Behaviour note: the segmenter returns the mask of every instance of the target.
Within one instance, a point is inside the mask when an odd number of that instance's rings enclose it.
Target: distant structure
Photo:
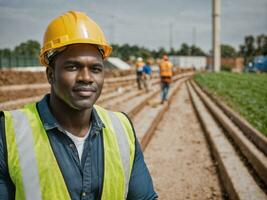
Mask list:
[[[207,58],[204,56],[169,56],[169,59],[174,65],[175,66],[182,68],[193,68],[197,70],[204,70],[206,68],[207,64]]]
[[[220,66],[220,70],[224,71],[241,72],[244,70],[244,59],[241,57],[236,57],[234,58],[223,58],[219,59],[221,60]],[[208,69],[210,69],[210,65],[211,67],[213,63],[212,61],[212,57],[207,57],[207,63]]]
[[[221,61],[220,60],[221,56],[220,45],[220,28],[221,30],[220,23],[220,3],[221,5],[220,0],[213,0],[212,3],[213,3],[212,22],[212,39],[213,49],[212,53],[213,59],[213,71],[217,72],[220,71],[221,66],[220,65]]]
[[[109,68],[113,68],[117,69],[126,70],[131,69],[131,66],[130,65],[119,58],[115,57],[109,57],[108,59],[104,61],[104,63],[105,67]]]

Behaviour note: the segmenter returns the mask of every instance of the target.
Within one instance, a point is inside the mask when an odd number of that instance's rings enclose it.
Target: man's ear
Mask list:
[[[47,79],[50,85],[53,84],[54,80],[54,69],[51,67],[49,65],[46,69],[46,73]]]

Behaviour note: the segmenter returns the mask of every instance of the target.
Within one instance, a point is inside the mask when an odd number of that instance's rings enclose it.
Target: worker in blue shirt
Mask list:
[[[107,200],[134,199],[156,199],[157,196],[153,188],[151,177],[144,161],[143,155],[131,122],[125,114],[117,112],[111,112],[94,104],[100,96],[104,81],[104,71],[103,60],[109,56],[112,50],[106,41],[102,31],[96,23],[82,12],[69,11],[53,20],[49,25],[45,33],[43,46],[40,55],[40,61],[46,68],[47,79],[51,86],[51,92],[37,103],[27,104],[24,108],[11,111],[4,111],[0,113],[0,199],[9,200],[52,200],[94,200],[98,199]]]
[[[150,92],[149,91],[151,87],[152,71],[151,66],[153,62],[151,58],[148,58],[146,61],[146,63],[143,67],[143,78],[142,76],[146,92]]]

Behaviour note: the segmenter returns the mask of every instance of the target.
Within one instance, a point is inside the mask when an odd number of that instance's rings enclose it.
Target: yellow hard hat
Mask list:
[[[80,43],[84,43],[97,45],[101,52],[104,59],[110,55],[112,51],[112,47],[108,44],[102,31],[100,27],[90,18],[84,13],[75,11],[69,11],[54,19],[48,26],[44,35],[43,42],[43,46],[40,53],[39,57],[40,61],[43,65],[48,66],[49,64],[48,55],[52,55],[54,51],[56,51],[67,45]]]

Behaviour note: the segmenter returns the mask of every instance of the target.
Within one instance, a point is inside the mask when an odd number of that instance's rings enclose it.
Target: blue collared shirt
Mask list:
[[[84,148],[81,160],[79,159],[78,152],[73,142],[64,132],[52,114],[49,105],[49,95],[46,95],[41,101],[36,104],[44,127],[48,135],[49,140],[63,176],[72,200],[93,200],[100,199],[102,190],[104,166],[103,159],[104,158],[102,129],[104,125],[94,108],[91,117],[92,121],[91,129],[89,135],[85,141]],[[136,138],[135,149],[135,157],[130,179],[127,200],[145,200],[156,199],[157,196],[153,188],[152,180],[146,165],[144,159],[138,140]],[[7,163],[7,153],[4,129],[4,117],[2,112],[0,118],[1,119],[0,124],[0,200],[11,200],[15,199],[15,188],[10,178]]]
[[[146,65],[143,66],[143,73],[148,74],[146,75],[151,75],[152,71],[151,67],[150,66],[146,64]]]

